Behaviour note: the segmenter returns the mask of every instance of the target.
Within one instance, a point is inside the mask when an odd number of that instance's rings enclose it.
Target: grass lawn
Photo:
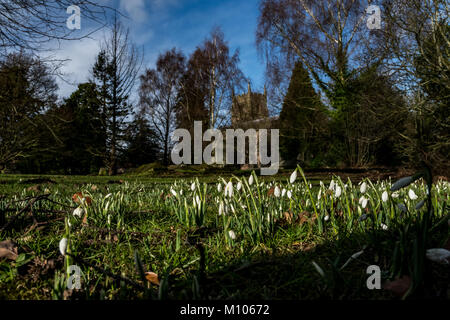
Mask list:
[[[295,182],[289,171],[273,177],[261,178],[248,172],[241,176],[225,175],[221,177],[211,174],[198,179],[181,175],[172,176],[162,174],[112,177],[76,176],[0,175],[0,250],[0,299],[303,299],[398,299],[402,297],[448,297],[450,273],[445,261],[425,259],[425,250],[436,248],[449,248],[448,182],[442,181],[433,184],[430,200],[433,210],[429,215],[427,203],[416,209],[426,197],[427,186],[421,178],[405,188],[392,192],[392,181],[363,181],[363,187],[356,181],[307,174],[306,179],[297,168]],[[79,267],[82,272],[80,289],[67,290],[67,268],[70,264]],[[369,290],[367,286],[367,268],[373,264],[380,268],[382,289]],[[60,251],[60,241],[64,238],[68,239],[64,257]]]

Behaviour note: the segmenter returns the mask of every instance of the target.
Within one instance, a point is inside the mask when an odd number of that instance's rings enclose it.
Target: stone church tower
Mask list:
[[[233,96],[231,115],[232,125],[233,128],[243,128],[242,126],[246,127],[246,125],[253,121],[258,120],[267,119],[269,115],[267,104],[267,93],[265,88],[264,90],[264,94],[258,93],[253,93],[251,90],[250,81],[248,84],[248,92],[237,96]]]
[[[257,139],[259,139],[259,129],[265,129],[269,130],[277,127],[278,117],[269,118],[269,114],[267,102],[267,92],[265,87],[264,90],[264,94],[251,92],[250,82],[248,84],[248,92],[237,96],[233,95],[231,113],[231,121],[233,129],[243,129],[244,131],[248,129],[255,129],[257,132]],[[256,166],[247,164],[240,167],[243,169],[248,169]],[[259,152],[257,156],[258,158],[256,167],[261,168]],[[248,150],[246,150],[246,164],[248,159]]]

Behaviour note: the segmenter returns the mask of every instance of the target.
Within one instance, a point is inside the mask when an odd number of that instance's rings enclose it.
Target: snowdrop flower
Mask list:
[[[312,204],[311,203],[310,199],[307,199],[306,202],[306,207],[308,207]]]
[[[331,180],[329,188],[329,190],[334,190],[335,186],[335,184],[334,180]]]
[[[170,192],[175,196],[177,196],[177,192],[172,188],[171,187]]]
[[[240,191],[242,187],[242,183],[239,181],[236,187],[237,191]]]
[[[60,253],[64,256],[65,256],[67,248],[68,243],[68,239],[66,238],[62,238],[59,243],[59,247]]]
[[[248,182],[250,186],[253,184],[254,180],[253,175],[250,175]]]
[[[286,190],[284,187],[282,190],[281,197],[284,197],[286,194]]]
[[[410,189],[408,193],[410,199],[412,200],[416,200],[418,197],[412,189]]]
[[[342,190],[340,186],[338,185],[336,185],[335,193],[335,197],[338,198],[339,198],[342,192]]]
[[[290,200],[292,197],[292,193],[289,189],[289,191],[287,191],[287,196]]]
[[[292,185],[296,180],[297,178],[297,170],[293,170],[295,171],[291,174],[290,179],[291,180],[289,180]]]
[[[232,240],[235,240],[236,239],[236,235],[234,231],[233,230],[229,230],[228,232],[229,236]]]
[[[388,230],[388,226],[382,223],[381,224],[381,228],[384,230]]]
[[[398,192],[393,192],[395,193],[392,193],[391,197],[394,198],[398,198],[399,196]]]
[[[112,193],[110,193],[106,195],[104,199],[106,199],[112,196]]]
[[[382,194],[382,200],[383,202],[387,202],[388,200],[388,195],[387,191],[384,191]]]
[[[222,190],[222,184],[220,183],[218,183],[217,188],[218,192],[220,193]]]
[[[200,199],[198,195],[196,195],[195,200],[198,207],[200,207]]]
[[[360,187],[360,191],[363,195],[367,190],[367,183],[365,182],[363,182]]]
[[[276,185],[274,192],[275,197],[278,197],[276,198],[280,197],[280,192],[281,194],[280,188],[277,186]]]
[[[366,208],[368,201],[368,199],[364,197],[361,197],[359,200],[359,204],[361,205],[363,209]]]
[[[76,208],[73,212],[73,216],[75,216],[79,218],[81,218],[82,217],[84,213],[84,209],[80,207]]]
[[[191,185],[191,191],[194,191],[195,189],[195,183],[194,181]]]
[[[324,221],[328,221],[330,217],[328,216],[330,215],[326,215],[324,218]]]
[[[449,264],[450,258],[450,251],[442,248],[437,248],[433,249],[428,249],[426,252],[426,256],[428,259],[441,264]]]
[[[233,204],[230,204],[231,212],[232,210],[233,214],[236,214],[235,208],[234,208]]]
[[[231,181],[229,182],[228,183],[225,188],[225,196],[227,196],[231,198],[233,193],[233,186]]]
[[[183,194],[183,190],[182,189],[178,192],[180,192],[180,196],[184,195]]]
[[[223,214],[224,214],[224,203],[221,201],[219,205],[219,216]]]
[[[321,189],[323,186],[324,188],[324,183],[322,181],[319,182],[320,184]]]
[[[317,197],[317,200],[320,200],[322,191],[322,189],[320,189]]]

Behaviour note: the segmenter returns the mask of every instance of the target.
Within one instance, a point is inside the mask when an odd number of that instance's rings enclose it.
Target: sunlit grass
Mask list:
[[[410,244],[414,237],[413,227],[426,208],[415,209],[426,196],[426,186],[421,179],[403,189],[391,193],[392,182],[363,180],[359,185],[336,177],[330,181],[309,181],[299,167],[294,174],[270,179],[263,179],[254,173],[250,176],[210,177],[205,179],[76,177],[48,176],[54,183],[42,184],[37,190],[20,183],[34,176],[7,176],[2,179],[16,182],[1,184],[0,210],[16,208],[5,212],[7,222],[26,204],[29,198],[48,193],[48,201],[41,201],[33,207],[35,217],[39,222],[52,221],[30,231],[33,222],[25,213],[0,235],[0,241],[11,239],[17,241],[19,250],[30,259],[25,268],[19,268],[14,262],[0,261],[0,285],[2,298],[62,299],[64,288],[59,293],[54,283],[64,283],[65,265],[58,248],[61,238],[68,237],[72,264],[79,264],[83,272],[82,289],[71,293],[73,298],[90,299],[190,298],[213,299],[235,298],[312,299],[321,297],[344,298],[392,298],[389,292],[368,290],[365,285],[367,265],[379,265],[383,272],[383,280],[392,279],[409,271],[402,266],[408,259],[398,260],[395,250]],[[448,238],[448,213],[445,208],[448,200],[449,182],[440,181],[432,187],[433,224],[430,242],[434,248],[441,247]],[[134,262],[137,253],[144,271],[159,274],[160,286],[142,279]],[[332,272],[334,266],[346,265],[332,280],[324,281],[312,262],[321,267],[325,273]],[[137,290],[120,278],[126,278],[147,290]],[[75,203],[72,196],[80,191],[85,199]],[[355,260],[348,260],[353,254],[363,251]],[[79,207],[78,215],[72,214]]]

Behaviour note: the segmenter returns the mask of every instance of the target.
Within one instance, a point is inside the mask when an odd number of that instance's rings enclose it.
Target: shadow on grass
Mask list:
[[[259,252],[244,260],[237,258],[234,262],[221,266],[217,270],[208,272],[201,286],[201,299],[257,299],[280,300],[306,300],[325,299],[348,300],[367,300],[400,299],[400,295],[384,289],[368,289],[367,282],[372,273],[367,272],[368,265],[378,265],[381,270],[381,284],[386,283],[389,279],[394,249],[392,245],[395,236],[391,233],[381,231],[377,236],[376,243],[365,234],[361,233],[354,233],[343,239],[322,241],[315,245],[311,245],[299,243],[283,252],[277,251],[277,248],[268,248],[260,247]],[[434,262],[428,261],[430,285],[426,292],[410,296],[410,299],[448,299],[448,292],[450,288],[450,269],[445,265],[440,265]],[[442,247],[448,239],[448,229],[447,225],[435,233],[432,241],[435,248]],[[318,270],[313,266],[313,261],[319,265],[324,272],[324,276],[320,275]],[[355,259],[351,258],[353,254],[360,252],[364,247],[364,252]]]

